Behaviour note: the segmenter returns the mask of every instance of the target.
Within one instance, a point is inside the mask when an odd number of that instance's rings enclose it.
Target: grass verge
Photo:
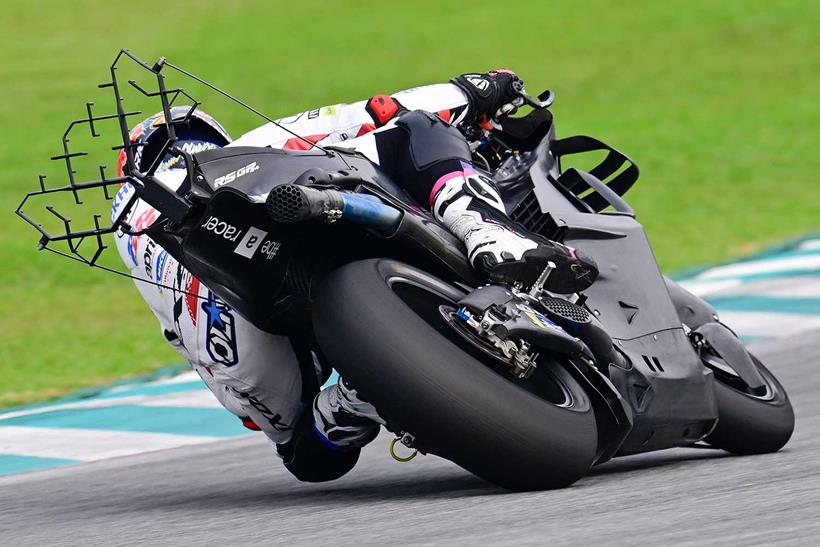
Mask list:
[[[446,79],[462,72],[506,65],[518,71],[536,92],[548,86],[557,91],[556,115],[559,133],[595,135],[630,154],[642,168],[642,179],[628,197],[648,231],[664,270],[672,270],[744,254],[782,239],[817,230],[820,213],[820,156],[814,151],[820,131],[820,42],[820,4],[809,1],[686,2],[526,1],[510,6],[492,2],[420,1],[385,5],[377,2],[142,2],[138,5],[98,0],[29,2],[15,0],[4,2],[0,64],[0,202],[7,214],[0,215],[0,299],[5,309],[0,320],[0,405],[14,405],[58,396],[71,390],[145,372],[179,359],[163,342],[155,322],[129,281],[35,252],[33,231],[9,213],[47,167],[67,121],[84,114],[84,105],[119,47],[128,47],[147,59],[164,55],[228,88],[274,116]],[[243,115],[229,110],[216,112],[235,136],[250,128]]]

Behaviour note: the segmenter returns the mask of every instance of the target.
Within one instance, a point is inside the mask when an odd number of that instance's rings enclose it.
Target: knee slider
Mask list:
[[[458,160],[471,161],[471,153],[465,138],[457,128],[446,123],[436,115],[426,111],[417,110],[401,115],[396,122],[396,125],[406,131],[410,157],[414,166],[417,171],[422,171],[438,163],[448,160]]]
[[[299,480],[303,482],[323,482],[335,480],[349,472],[356,464],[360,455],[360,449],[344,450],[333,447],[319,437],[318,433],[313,429],[312,413],[307,410],[298,422],[292,438],[288,443],[277,445],[277,452],[282,456],[286,469]]]

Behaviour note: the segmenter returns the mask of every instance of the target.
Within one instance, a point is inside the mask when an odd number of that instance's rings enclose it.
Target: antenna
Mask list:
[[[180,87],[168,87],[163,69],[167,67],[205,86],[329,156],[336,154],[300,135],[241,100],[190,72],[169,62],[162,56],[151,66],[125,48],[118,52],[110,67],[110,80],[99,85],[99,89],[111,89],[114,98],[115,114],[96,115],[92,101],[85,104],[86,116],[70,122],[62,137],[62,153],[50,159],[64,163],[67,181],[61,186],[49,187],[46,175],[40,175],[37,189],[26,194],[15,213],[40,233],[38,249],[50,251],[88,265],[151,284],[171,289],[161,284],[137,278],[127,273],[112,269],[98,263],[106,247],[102,236],[119,231],[128,235],[140,235],[125,220],[138,199],[144,200],[162,213],[159,222],[174,223],[183,220],[193,205],[187,197],[171,190],[156,179],[155,174],[167,153],[183,157],[190,176],[193,168],[191,155],[174,147],[177,138],[175,128],[190,121],[191,117],[201,103]],[[32,198],[60,194],[70,194],[76,207],[84,205],[82,197],[95,189],[102,189],[102,197],[109,202],[113,199],[109,187],[121,188],[125,184],[131,184],[135,190],[124,203],[119,204],[110,224],[102,222],[102,214],[92,214],[90,220],[92,227],[76,229],[70,215],[51,204],[42,207],[48,218],[56,218],[61,229],[50,232],[29,210]],[[118,144],[110,148],[115,152],[122,151],[124,158],[121,176],[108,178],[105,165],[98,165],[99,178],[91,180],[78,180],[75,161],[88,156],[88,152],[71,150],[71,137],[78,128],[86,125],[92,139],[100,138],[100,122],[116,119],[119,129]],[[143,113],[136,110],[130,111],[125,108],[123,94],[124,85],[133,89],[144,97],[157,100],[161,105],[167,137],[152,163],[144,172],[140,171],[137,158],[142,143],[131,140],[130,119]],[[156,91],[147,90],[132,79],[124,84],[117,75],[123,61],[133,62],[137,67],[149,71],[156,81]],[[171,109],[181,97],[191,105],[183,117],[173,118]],[[66,242],[68,253],[49,246],[56,242]],[[82,246],[87,239],[93,241],[93,245]],[[345,164],[350,167],[345,158],[340,155]]]
[[[165,65],[202,84],[255,114],[272,124],[308,144],[311,148],[315,147],[326,153],[329,156],[334,156],[333,152],[317,144],[303,136],[284,126],[277,121],[269,117],[253,107],[212,84],[185,70],[166,61]],[[342,155],[341,158],[349,169],[350,166]]]

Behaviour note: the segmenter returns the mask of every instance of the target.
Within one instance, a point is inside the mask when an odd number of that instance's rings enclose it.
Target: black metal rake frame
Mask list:
[[[41,234],[38,247],[75,259],[94,267],[106,247],[102,236],[121,230],[126,233],[134,233],[124,220],[138,198],[143,199],[160,210],[168,219],[180,221],[191,207],[189,202],[154,179],[154,175],[165,154],[172,150],[176,139],[175,126],[187,122],[200,103],[180,88],[168,89],[165,84],[165,78],[161,71],[164,62],[162,58],[152,66],[148,65],[124,48],[118,54],[110,67],[111,80],[97,87],[113,89],[117,110],[115,114],[97,115],[93,112],[94,103],[86,103],[87,117],[75,120],[69,124],[62,137],[63,154],[52,157],[52,161],[64,161],[69,184],[48,189],[45,175],[39,175],[39,189],[26,194],[15,212]],[[117,73],[118,66],[123,56],[156,75],[158,91],[148,92],[131,79],[128,83],[146,97],[158,97],[162,105],[167,139],[159,155],[146,172],[140,172],[135,163],[135,151],[144,144],[130,141],[129,118],[140,115],[142,111],[125,111]],[[45,210],[60,220],[64,228],[63,233],[52,233],[26,212],[25,207],[28,201],[35,196],[58,193],[71,193],[77,206],[83,204],[80,193],[101,187],[106,200],[113,200],[110,186],[119,186],[126,183],[132,184],[136,191],[109,225],[101,225],[102,214],[93,214],[94,229],[72,230],[72,220],[51,205],[46,205]],[[78,127],[87,125],[92,138],[100,137],[95,124],[107,120],[117,119],[122,139],[122,145],[112,147],[112,151],[124,150],[126,159],[123,169],[123,176],[109,178],[106,174],[106,165],[99,165],[100,179],[78,182],[73,162],[76,157],[88,156],[87,152],[70,150],[71,133]],[[172,120],[171,107],[180,95],[192,101],[193,106],[182,119]],[[96,247],[87,255],[81,252],[80,247],[88,237],[96,241]],[[66,241],[70,253],[65,253],[48,246],[51,242]]]
[[[189,122],[200,103],[180,87],[168,88],[162,70],[167,67],[213,90],[242,107],[329,155],[334,154],[282,125],[239,99],[193,74],[168,62],[163,56],[151,66],[126,49],[121,49],[110,66],[110,81],[97,87],[113,89],[116,106],[116,114],[95,115],[93,109],[94,103],[86,103],[87,117],[72,121],[62,136],[63,153],[50,159],[56,161],[64,161],[68,177],[68,185],[47,189],[45,175],[39,175],[39,189],[26,194],[15,213],[38,231],[41,235],[38,247],[101,269],[136,279],[128,274],[97,264],[106,247],[102,236],[120,231],[132,235],[140,235],[124,220],[138,199],[144,200],[162,213],[163,222],[177,223],[183,220],[193,205],[187,197],[169,189],[160,182],[154,176],[167,153],[183,157],[191,181],[193,165],[191,155],[173,146],[177,139],[175,127]],[[128,80],[128,84],[146,97],[159,99],[164,117],[163,124],[168,137],[154,160],[145,172],[141,172],[135,160],[136,152],[144,143],[132,142],[130,138],[129,118],[140,115],[142,111],[126,111],[117,72],[121,60],[129,60],[153,74],[156,80],[157,91],[147,91],[134,80]],[[23,209],[32,197],[55,193],[71,193],[77,206],[83,204],[79,193],[101,187],[106,199],[113,200],[108,187],[132,184],[136,191],[122,207],[110,225],[100,225],[101,214],[93,214],[94,229],[72,230],[71,218],[59,212],[52,205],[46,205],[44,209],[63,223],[63,233],[51,233]],[[92,138],[100,137],[94,123],[117,119],[123,144],[112,147],[113,151],[123,150],[125,154],[123,176],[107,178],[105,165],[99,165],[100,179],[78,182],[72,159],[88,155],[88,152],[71,152],[69,145],[71,132],[79,126],[88,125]],[[192,106],[182,118],[174,120],[170,110],[180,96],[189,100]],[[96,242],[96,248],[86,255],[80,252],[81,244],[89,238]],[[50,243],[65,241],[68,246],[68,253],[50,247]]]

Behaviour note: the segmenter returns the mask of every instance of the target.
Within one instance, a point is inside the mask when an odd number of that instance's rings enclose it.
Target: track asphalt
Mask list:
[[[820,385],[820,239],[797,242],[741,262],[709,268],[686,277],[683,284],[711,301],[785,385],[795,407],[797,426],[793,440],[778,454],[742,458],[706,449],[678,449],[619,459],[601,466],[571,488],[552,492],[513,494],[495,488],[446,461],[422,456],[407,464],[394,463],[386,453],[390,438],[385,434],[366,449],[356,470],[333,484],[309,485],[296,482],[285,472],[260,434],[248,434],[236,419],[221,408],[192,373],[109,389],[91,397],[20,409],[0,414],[0,545],[65,545],[312,544],[332,542],[346,544],[607,544],[814,544],[820,531],[820,404],[817,399]]]
[[[248,435],[238,419],[222,409],[194,372],[189,372],[146,382],[116,386],[88,396],[0,413],[0,475],[4,475],[211,442],[221,439]],[[718,310],[723,320],[738,332],[746,342],[781,338],[820,329],[820,238],[815,237],[793,242],[738,262],[715,266],[684,276],[680,281],[691,290],[707,298]]]
[[[435,544],[458,545],[666,545],[751,545],[755,544],[812,545],[820,534],[820,411],[819,336],[812,334],[752,343],[752,348],[784,383],[795,407],[798,425],[791,441],[781,453],[741,458],[709,449],[677,449],[613,460],[566,490],[516,494],[497,489],[444,460],[428,455],[400,465],[387,456],[388,437],[384,435],[367,448],[357,468],[342,480],[326,484],[302,484],[292,479],[276,460],[266,442],[257,435],[29,473],[0,477],[0,545],[38,545],[333,545]]]

